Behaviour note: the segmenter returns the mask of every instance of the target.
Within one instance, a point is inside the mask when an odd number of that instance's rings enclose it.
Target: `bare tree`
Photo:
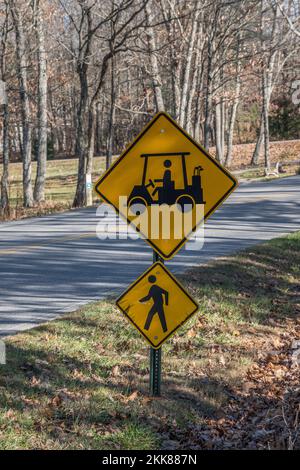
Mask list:
[[[110,86],[111,89],[110,100],[109,121],[108,126],[107,146],[106,163],[106,170],[110,167],[112,162],[113,148],[114,130],[115,118],[116,106],[115,108],[116,94],[116,82],[115,84],[116,62],[113,54],[110,63],[110,79],[111,77]]]
[[[76,66],[80,84],[80,97],[77,115],[76,146],[76,150],[79,160],[76,192],[73,204],[74,207],[80,207],[86,203],[85,183],[87,174],[86,169],[92,170],[92,158],[95,144],[96,106],[102,91],[110,60],[119,53],[126,51],[126,41],[137,35],[137,30],[145,23],[145,17],[141,14],[149,0],[122,0],[113,3],[110,11],[104,10],[99,13],[96,9],[96,2],[77,0],[80,11],[77,22],[74,16],[67,12],[77,34],[78,45],[76,56]],[[96,76],[94,88],[90,93],[88,71],[94,57],[96,55],[99,72]],[[105,29],[105,39],[103,43],[104,54],[99,57],[95,51],[95,40]],[[109,27],[111,22],[115,23],[113,28]],[[88,122],[88,132],[84,131]]]
[[[160,76],[158,62],[157,57],[156,46],[155,29],[150,25],[154,24],[155,17],[154,10],[154,4],[148,1],[145,5],[145,10],[147,22],[147,32],[148,44],[151,68],[151,76],[154,95],[155,101],[155,107],[157,112],[165,110],[164,102],[162,94],[162,81]]]
[[[286,2],[274,0],[184,0],[73,0],[3,0],[0,6],[0,58],[5,66],[1,66],[0,77],[6,84],[9,99],[8,104],[1,108],[1,125],[0,144],[3,149],[3,165],[1,199],[3,207],[9,206],[9,161],[22,157],[24,206],[33,205],[31,182],[31,141],[33,135],[37,153],[37,172],[34,190],[34,201],[42,205],[44,199],[47,156],[78,158],[78,163],[74,206],[90,205],[92,193],[88,184],[92,179],[95,153],[105,156],[107,169],[111,164],[113,156],[122,151],[156,111],[164,110],[172,115],[186,130],[207,147],[215,146],[217,159],[229,166],[233,164],[233,143],[252,142],[257,139],[253,162],[257,164],[263,148],[265,166],[270,166],[271,156],[269,142],[279,126],[281,103],[291,83],[296,80],[299,67],[299,1]],[[291,131],[291,136],[298,136],[297,131]]]
[[[300,18],[297,14],[297,8],[299,14],[299,2],[294,4],[291,2],[286,2],[275,0],[275,3],[277,7],[280,11],[284,19],[286,20],[290,30],[298,37],[300,37]],[[292,17],[287,13],[286,8],[287,7],[290,11],[294,9],[292,13]]]
[[[195,13],[194,11],[191,27],[191,33],[188,42],[186,61],[183,77],[183,81],[180,101],[180,105],[179,122],[181,126],[186,127],[187,125],[187,114],[189,99],[189,95],[192,100],[190,93],[192,91],[191,87],[192,79],[192,72],[193,60],[197,52],[199,52],[199,48],[195,48],[197,41],[197,34],[201,38],[199,29],[201,25],[200,20],[199,22],[200,11],[197,7],[199,2],[195,2]]]
[[[47,157],[47,79],[47,54],[45,48],[45,43],[44,30],[45,26],[43,16],[40,0],[34,0],[33,5],[38,53],[37,52],[38,58],[38,137],[37,160],[37,169],[34,192],[34,200],[38,203],[45,199],[45,181]]]
[[[1,30],[1,37],[0,41],[1,46],[0,53],[0,109],[2,106],[3,116],[3,137],[2,135],[3,143],[3,172],[1,182],[1,206],[4,218],[9,217],[10,213],[9,194],[9,116],[6,80],[6,58],[5,60],[7,38],[9,30],[9,15],[7,1],[5,1],[4,19]]]
[[[275,2],[270,9],[268,1],[261,0],[260,19],[260,35],[261,57],[260,75],[261,85],[262,105],[260,127],[256,145],[252,159],[252,164],[258,164],[260,150],[263,143],[264,148],[264,161],[265,167],[269,168],[270,164],[270,154],[269,143],[270,139],[269,122],[269,111],[272,94],[280,73],[286,61],[295,52],[292,50],[287,54],[285,50],[290,38],[290,30],[284,27],[280,19],[280,6]]]
[[[241,81],[241,67],[240,50],[240,46],[241,38],[239,33],[237,40],[235,72],[235,83],[234,96],[233,101],[231,107],[229,122],[227,137],[227,149],[226,153],[225,162],[226,166],[230,166],[232,161],[233,139],[234,130],[236,119],[237,112],[240,101]]]
[[[33,195],[31,181],[31,174],[32,126],[27,75],[27,59],[25,38],[25,34],[23,26],[23,19],[24,11],[22,11],[21,5],[15,0],[9,0],[9,4],[14,27],[16,44],[16,61],[19,84],[19,88],[22,123],[22,148],[21,146],[23,165],[23,201],[24,207],[31,207],[33,204]]]

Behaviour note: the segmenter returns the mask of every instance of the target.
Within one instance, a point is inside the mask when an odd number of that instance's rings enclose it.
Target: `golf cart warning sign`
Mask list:
[[[119,297],[116,303],[119,308],[150,344],[153,348],[157,349],[184,323],[198,310],[198,305],[166,268],[162,263],[157,262],[140,277]]]
[[[201,223],[210,216],[217,207],[224,201],[237,185],[236,179],[199,145],[165,113],[158,113],[132,143],[101,178],[96,184],[95,190],[103,200],[113,205],[119,214],[129,222],[163,259],[171,259]]]

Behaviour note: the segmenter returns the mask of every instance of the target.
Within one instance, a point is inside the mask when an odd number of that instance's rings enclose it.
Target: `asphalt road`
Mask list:
[[[96,213],[96,208],[89,208],[54,215],[14,222],[0,224],[0,335],[4,336],[33,327],[42,322],[50,320],[66,312],[72,311],[84,304],[110,295],[120,293],[139,275],[149,266],[152,260],[152,251],[145,242],[139,239],[112,239],[100,240],[96,235],[96,225],[115,221],[114,211],[109,210],[108,218],[102,219]],[[272,181],[244,183],[238,189],[209,220],[205,227],[205,242],[203,248],[199,250],[199,243],[193,242],[188,243],[188,249],[182,249],[175,259],[166,264],[175,273],[182,272],[188,267],[206,262],[211,259],[232,253],[261,241],[273,238],[300,229],[300,176],[296,176]]]

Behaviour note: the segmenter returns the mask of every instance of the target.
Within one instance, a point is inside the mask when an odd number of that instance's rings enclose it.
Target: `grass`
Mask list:
[[[78,163],[77,159],[66,159],[64,160],[51,160],[47,162],[47,173],[45,189],[46,198],[51,201],[66,201],[66,203],[71,203],[75,194],[77,175],[77,169]],[[13,204],[18,201],[21,205],[22,195],[22,163],[10,163],[10,180],[11,184],[10,193],[11,199]],[[105,157],[94,157],[94,169],[93,176],[96,180],[101,174],[105,168]],[[36,172],[36,162],[32,162],[32,180],[34,183]]]
[[[282,334],[287,334],[289,325],[296,322],[300,312],[299,299],[300,265],[300,232],[283,238],[273,240],[241,253],[192,270],[180,279],[200,304],[200,310],[163,348],[163,372],[162,397],[158,399],[149,398],[148,389],[149,360],[147,344],[125,319],[110,300],[93,303],[72,314],[29,331],[7,339],[7,365],[1,366],[0,391],[0,449],[132,449],[189,448],[194,429],[210,429],[211,423],[220,419],[228,402],[229,391],[239,388],[248,370],[257,360],[258,354],[271,348]]]
[[[18,218],[26,216],[39,215],[50,212],[54,212],[70,208],[74,198],[76,188],[78,159],[66,159],[64,160],[51,160],[47,162],[47,174],[45,186],[45,194],[46,202],[37,207],[27,210],[22,209],[23,200],[22,177],[22,163],[10,163],[10,182],[9,195],[12,214],[12,218]],[[95,182],[101,175],[105,168],[105,157],[94,157],[94,164],[93,181]],[[32,181],[34,185],[36,171],[36,162],[32,162]],[[1,179],[2,166],[0,166],[0,177]]]
[[[299,170],[298,166],[295,165],[295,166],[286,168],[284,173],[279,173],[278,177],[274,175],[266,176],[265,177],[265,173],[264,168],[250,169],[251,170],[248,169],[240,173],[238,173],[238,176],[239,180],[251,180],[264,181],[268,181],[281,178],[280,179],[292,176],[299,174]]]

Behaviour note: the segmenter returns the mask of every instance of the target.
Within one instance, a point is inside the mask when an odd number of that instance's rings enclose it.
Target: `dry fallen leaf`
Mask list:
[[[218,361],[221,365],[225,366],[226,362],[225,358],[222,354],[218,359]]]
[[[51,401],[52,405],[56,407],[59,407],[60,406],[62,402],[62,398],[59,396],[55,396]]]
[[[197,334],[197,333],[194,329],[190,329],[187,334],[187,337],[192,338],[196,336]]]
[[[119,365],[115,365],[112,369],[111,371],[111,375],[114,376],[119,376],[120,374],[120,369]]]
[[[8,410],[4,413],[3,417],[8,419],[10,420],[14,420],[15,418],[15,414],[14,410],[10,409]]]
[[[126,401],[133,401],[138,397],[138,393],[139,392],[135,391],[130,395],[129,394],[129,398],[128,396]]]
[[[240,332],[237,330],[233,330],[232,333],[234,336],[240,336]]]

